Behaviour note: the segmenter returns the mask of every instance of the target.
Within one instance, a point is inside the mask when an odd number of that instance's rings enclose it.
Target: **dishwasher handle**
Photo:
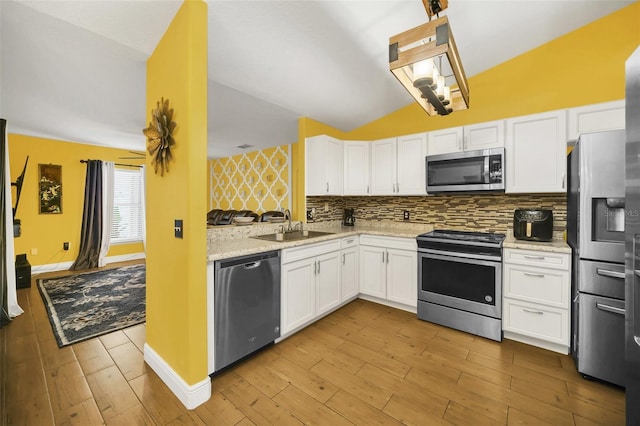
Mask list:
[[[255,261],[257,262],[249,263],[245,264],[244,267],[246,269],[254,269],[260,266],[262,262],[263,261]]]

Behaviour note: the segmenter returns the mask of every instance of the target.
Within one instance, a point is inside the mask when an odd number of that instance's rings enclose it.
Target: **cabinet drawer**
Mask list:
[[[559,309],[511,299],[505,298],[503,306],[503,330],[528,336],[568,346],[569,344],[569,311],[565,309]]]
[[[302,259],[316,256],[330,252],[340,250],[340,240],[336,239],[320,243],[310,244],[281,250],[282,264],[283,264]]]
[[[360,235],[360,245],[364,245],[380,247],[385,248],[391,248],[403,250],[408,250],[417,251],[417,243],[415,238],[391,237],[383,236],[365,235]]]
[[[535,268],[518,265],[504,264],[504,296],[521,299],[537,303],[541,303],[550,305],[565,309],[569,307],[569,297],[570,291],[569,272],[551,269]]]
[[[345,248],[354,247],[358,246],[358,236],[356,235],[352,235],[354,236],[346,237],[341,239],[341,248]]]
[[[505,248],[503,257],[505,263],[527,265],[546,268],[560,269],[569,271],[570,261],[570,254],[537,251]]]

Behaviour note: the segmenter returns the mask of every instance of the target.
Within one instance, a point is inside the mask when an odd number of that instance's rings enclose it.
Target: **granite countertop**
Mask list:
[[[571,248],[563,238],[555,238],[549,242],[539,242],[518,240],[513,237],[513,232],[509,232],[503,243],[503,248],[514,248],[519,249],[540,251],[571,254]]]
[[[274,250],[277,250],[343,238],[352,235],[368,234],[382,236],[413,238],[422,233],[429,232],[433,229],[433,225],[421,224],[383,222],[376,224],[364,224],[351,227],[333,224],[324,225],[320,224],[305,224],[304,229],[328,232],[333,234],[303,240],[280,242],[265,241],[246,236],[230,239],[221,239],[209,238],[208,247],[208,262],[234,257],[247,255]]]

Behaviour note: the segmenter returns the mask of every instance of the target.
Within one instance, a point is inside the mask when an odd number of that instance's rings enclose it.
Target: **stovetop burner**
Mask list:
[[[422,234],[417,237],[418,240],[440,240],[444,242],[452,242],[460,244],[480,244],[501,247],[505,238],[505,234],[495,233],[449,230],[448,230],[436,230],[423,234]]]

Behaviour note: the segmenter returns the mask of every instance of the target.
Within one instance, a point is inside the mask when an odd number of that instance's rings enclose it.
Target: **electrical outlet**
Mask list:
[[[404,210],[403,213],[403,220],[409,220],[410,217],[409,212],[408,210]]]
[[[38,249],[36,248],[31,248],[30,252],[32,256],[33,255],[37,255],[38,253]]]
[[[63,250],[69,250],[69,242],[64,242],[63,245]]]

